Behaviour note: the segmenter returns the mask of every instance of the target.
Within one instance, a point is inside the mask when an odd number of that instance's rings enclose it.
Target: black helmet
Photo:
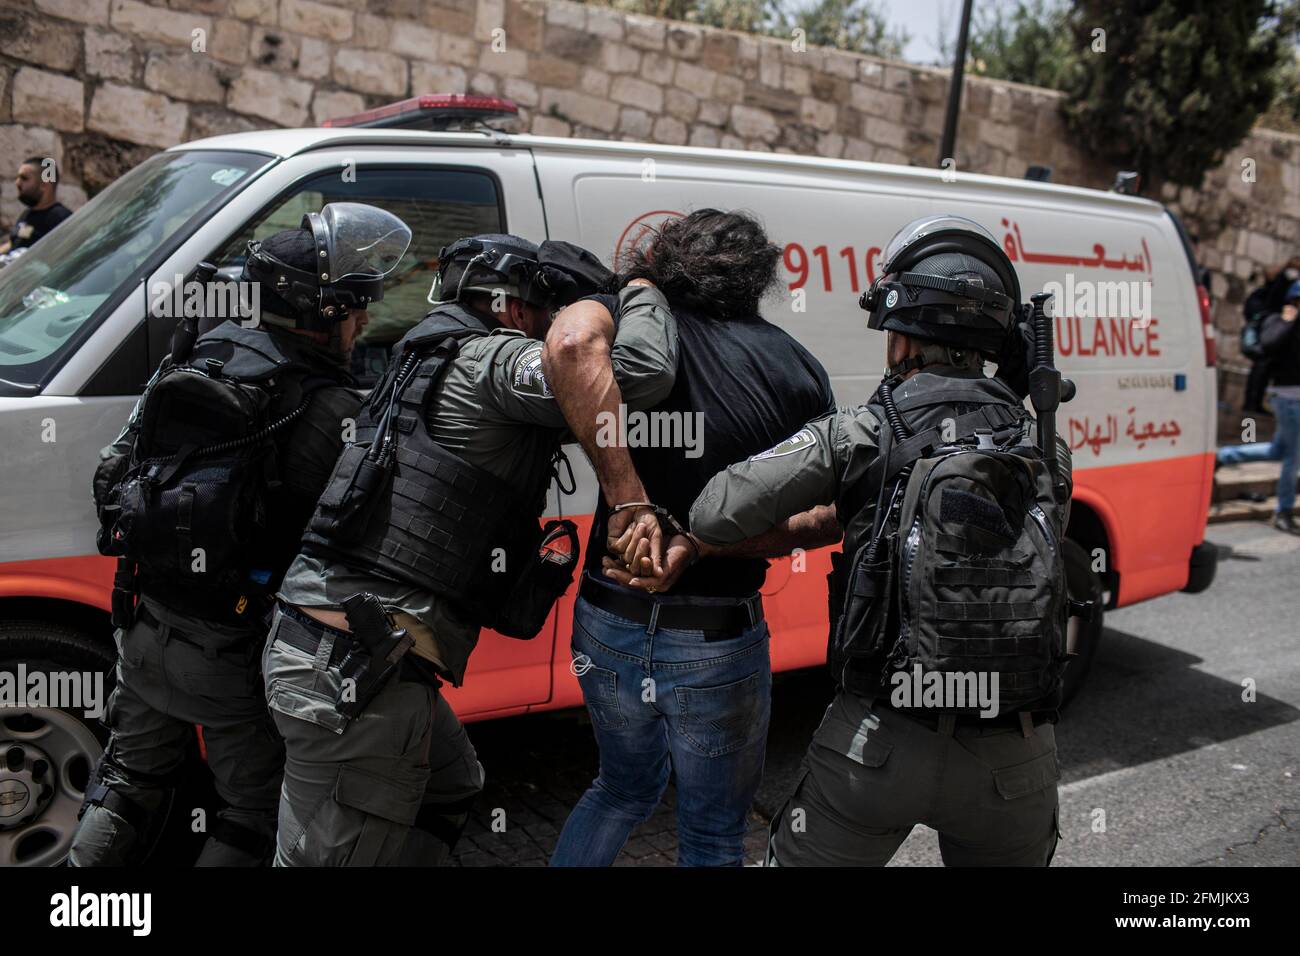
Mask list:
[[[949,215],[935,215],[915,220],[896,232],[882,256],[882,274],[860,298],[860,306],[870,312],[869,328],[889,330],[959,348],[972,349],[991,356],[997,354],[1005,342],[1020,301],[1020,290],[1013,264],[988,231],[970,219]]]
[[[465,292],[502,293],[546,309],[555,309],[569,304],[587,294],[609,290],[615,277],[593,254],[578,246],[560,240],[547,240],[539,246],[514,235],[488,234],[458,240],[440,252],[438,273],[432,296],[438,302],[458,301]]]
[[[547,304],[549,296],[537,283],[539,246],[523,238],[507,234],[485,234],[460,239],[440,251],[437,277],[430,297],[439,302],[458,302],[466,292],[501,293],[540,306]]]
[[[310,233],[314,252],[313,269],[301,268],[280,259],[258,241],[250,241],[242,279],[259,282],[292,309],[299,328],[317,331],[329,331],[347,316],[347,309],[361,309],[382,299],[384,278],[395,268],[410,244],[411,231],[401,219],[377,207],[356,203],[328,203],[320,213],[308,213],[303,217],[301,229]]]

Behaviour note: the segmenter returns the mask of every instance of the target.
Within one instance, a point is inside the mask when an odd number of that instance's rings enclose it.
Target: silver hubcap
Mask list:
[[[70,847],[90,775],[103,747],[83,723],[65,711],[49,708],[5,709],[0,712],[0,866],[53,866],[63,861]]]

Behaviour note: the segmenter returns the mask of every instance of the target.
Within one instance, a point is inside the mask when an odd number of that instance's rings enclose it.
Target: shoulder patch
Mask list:
[[[817,444],[817,436],[810,428],[803,428],[799,432],[767,450],[751,457],[749,461],[755,461],[785,456],[813,446]]]
[[[511,387],[514,392],[521,395],[551,399],[553,394],[545,378],[542,367],[542,343],[537,343],[522,350],[516,358],[511,373]]]

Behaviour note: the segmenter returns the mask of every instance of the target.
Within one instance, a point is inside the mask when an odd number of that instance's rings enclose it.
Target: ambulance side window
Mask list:
[[[398,268],[386,279],[384,299],[370,308],[368,328],[353,354],[353,369],[364,385],[373,384],[386,361],[389,347],[432,308],[427,299],[436,273],[439,249],[466,235],[506,232],[504,208],[496,179],[485,171],[460,168],[381,167],[361,165],[349,176],[338,170],[320,174],[300,182],[266,208],[221,247],[213,258],[224,276],[236,278],[243,264],[249,239],[261,240],[281,230],[298,228],[306,212],[317,212],[328,202],[359,202],[378,206],[401,218],[412,230],[412,243]]]

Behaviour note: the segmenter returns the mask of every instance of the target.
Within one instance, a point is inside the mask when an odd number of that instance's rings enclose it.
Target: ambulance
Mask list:
[[[1055,293],[1057,364],[1077,385],[1077,397],[1058,413],[1058,429],[1073,448],[1075,485],[1066,554],[1070,592],[1113,609],[1180,590],[1202,591],[1213,579],[1215,550],[1204,542],[1215,442],[1215,343],[1207,299],[1186,234],[1173,213],[1145,198],[1041,182],[795,155],[516,135],[493,128],[494,119],[514,111],[508,101],[458,95],[419,97],[313,129],[268,130],[213,137],[159,152],[120,178],[16,262],[0,271],[0,693],[0,864],[39,864],[62,860],[104,732],[85,705],[27,695],[5,673],[71,674],[62,689],[111,687],[114,647],[108,612],[113,563],[96,552],[90,481],[100,448],[114,439],[167,348],[176,317],[150,294],[212,260],[225,276],[238,275],[247,241],[298,225],[304,213],[341,200],[379,205],[409,223],[415,239],[373,314],[357,368],[372,381],[391,343],[425,314],[440,248],[465,234],[504,232],[578,242],[613,264],[667,218],[707,206],[756,213],[783,251],[780,281],[762,308],[766,317],[791,332],[825,364],[841,406],[866,401],[884,367],[884,336],[869,331],[857,300],[879,272],[881,250],[899,226],[924,214],[953,213],[978,221],[997,237],[1017,269],[1025,296],[1046,288]],[[446,691],[457,712],[470,721],[581,705],[568,651],[574,587],[541,635],[527,643],[484,634],[462,687]],[[776,671],[825,662],[827,549],[774,561],[763,590]],[[575,445],[576,490],[552,490],[547,511],[590,525],[598,484]],[[1097,650],[1101,615],[1082,628],[1067,676],[1073,693]],[[447,130],[451,117],[476,128]]]

